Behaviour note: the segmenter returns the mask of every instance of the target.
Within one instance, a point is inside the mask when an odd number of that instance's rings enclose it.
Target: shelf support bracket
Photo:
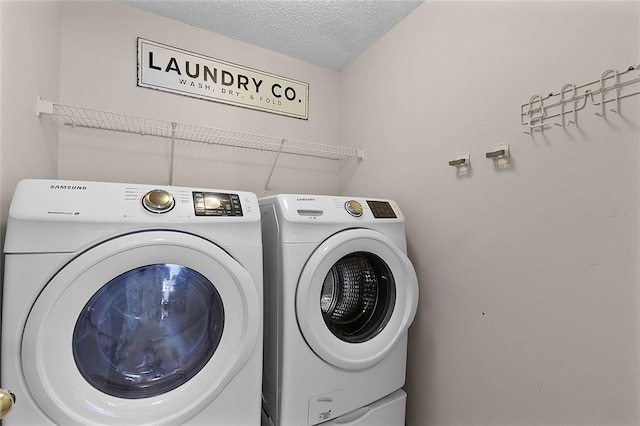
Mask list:
[[[286,141],[286,139],[282,139],[281,142],[280,146],[276,154],[276,156],[273,163],[264,188],[264,193],[266,194],[275,168],[281,153]]]
[[[174,160],[175,156],[175,147],[176,131],[177,123],[175,122],[171,122],[172,131],[171,132],[171,136],[170,159],[169,182],[170,187],[171,186],[173,185]]]
[[[39,96],[37,96],[36,110],[36,114],[39,118],[41,114],[45,114],[52,115],[53,113],[53,102],[44,100]]]

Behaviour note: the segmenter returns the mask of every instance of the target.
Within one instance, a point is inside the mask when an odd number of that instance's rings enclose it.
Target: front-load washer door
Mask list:
[[[30,392],[40,409],[57,424],[106,424],[129,425],[152,424],[179,424],[192,417],[212,402],[247,361],[259,337],[261,308],[258,290],[248,271],[223,250],[211,242],[190,234],[167,231],[148,231],[134,233],[109,240],[86,251],[64,266],[46,286],[37,299],[26,322],[21,352],[24,375]]]
[[[299,278],[296,294],[296,314],[301,332],[311,349],[324,360],[340,368],[353,369],[367,368],[381,361],[394,347],[414,319],[418,300],[418,286],[415,271],[407,256],[387,237],[379,232],[368,229],[349,229],[333,235],[316,248],[306,263]]]

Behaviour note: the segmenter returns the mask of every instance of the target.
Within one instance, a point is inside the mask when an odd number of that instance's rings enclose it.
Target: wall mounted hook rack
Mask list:
[[[565,128],[571,125],[578,125],[578,112],[582,110],[588,105],[599,107],[599,112],[593,113],[606,119],[607,112],[620,113],[621,109],[620,100],[640,94],[640,89],[631,87],[640,86],[640,65],[634,65],[621,72],[611,69],[604,70],[599,79],[577,86],[572,83],[565,84],[558,93],[551,93],[547,96],[533,95],[528,102],[522,105],[520,109],[521,124],[529,127],[524,133],[533,135],[533,132],[542,131],[549,129],[548,125],[550,120],[558,118],[559,122],[553,123],[559,127]],[[607,104],[611,105],[608,109]]]

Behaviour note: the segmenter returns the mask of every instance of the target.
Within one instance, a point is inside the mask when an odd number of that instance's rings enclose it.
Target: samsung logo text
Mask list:
[[[73,185],[51,185],[50,188],[52,190],[87,190],[87,186]]]

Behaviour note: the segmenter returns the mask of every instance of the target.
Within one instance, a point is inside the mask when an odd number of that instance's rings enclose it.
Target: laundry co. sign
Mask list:
[[[305,83],[183,50],[148,40],[138,38],[138,86],[239,106],[285,115],[302,119],[308,119],[308,98],[309,84]]]

